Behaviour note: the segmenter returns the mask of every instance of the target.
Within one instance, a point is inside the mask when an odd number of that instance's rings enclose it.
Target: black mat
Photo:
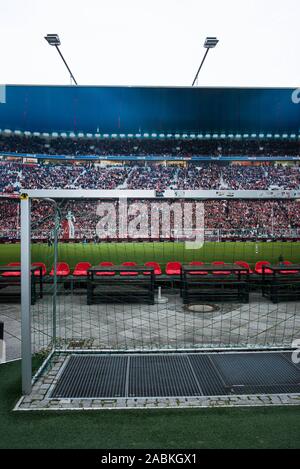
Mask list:
[[[166,397],[183,397],[210,396],[236,394],[261,394],[300,393],[300,367],[292,363],[291,353],[271,352],[243,353],[173,353],[159,354],[87,355],[75,354],[69,357],[58,380],[51,393],[51,398],[112,398],[123,397],[127,398]]]

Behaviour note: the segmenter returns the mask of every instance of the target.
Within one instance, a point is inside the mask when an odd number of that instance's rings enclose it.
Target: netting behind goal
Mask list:
[[[289,238],[280,237],[273,239],[266,229],[251,227],[251,219],[245,220],[243,228],[225,236],[218,214],[222,210],[222,201],[208,202],[188,200],[101,199],[83,200],[60,199],[55,202],[39,199],[32,202],[31,261],[44,264],[47,272],[43,277],[43,296],[38,295],[32,307],[32,352],[45,351],[103,350],[112,351],[162,350],[289,347],[300,334],[300,318],[298,298],[298,273],[280,274],[287,287],[281,298],[270,295],[269,276],[262,280],[262,275],[257,273],[247,274],[224,270],[219,266],[207,271],[212,262],[224,262],[231,266],[238,261],[247,262],[253,272],[257,262],[266,260],[273,265],[289,261],[295,264],[300,261],[299,243]],[[179,265],[188,266],[202,261],[205,266],[183,277]],[[144,265],[150,262],[159,264],[154,267]]]

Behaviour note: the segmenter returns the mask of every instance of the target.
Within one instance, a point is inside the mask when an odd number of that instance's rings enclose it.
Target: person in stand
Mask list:
[[[51,234],[49,234],[47,239],[47,243],[48,247],[51,247],[52,245],[52,239]]]

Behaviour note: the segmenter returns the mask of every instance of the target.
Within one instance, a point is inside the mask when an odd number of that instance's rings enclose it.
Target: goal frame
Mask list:
[[[297,199],[300,195],[300,191],[271,191],[260,191],[256,190],[242,191],[187,190],[188,191],[177,191],[165,190],[163,196],[159,198],[155,190],[128,190],[124,189],[106,190],[70,189],[37,189],[29,190],[23,189],[20,194],[21,208],[21,347],[22,369],[22,391],[24,395],[30,394],[32,389],[32,350],[31,327],[31,234],[31,204],[33,199],[43,200],[72,199],[82,200],[97,199],[166,199],[170,198],[175,199],[200,199],[205,200],[212,199],[216,200],[227,199],[259,199],[263,200],[270,199],[274,200],[283,199]]]
[[[51,190],[43,189],[29,190],[23,189],[20,196],[21,206],[21,345],[22,391],[23,395],[27,395],[31,393],[32,389],[32,364],[31,313],[31,214],[31,205],[33,199],[43,200],[50,199],[54,201],[58,199],[76,199],[80,200],[87,199],[110,199],[115,198],[124,199],[128,198],[141,199],[147,198],[152,199],[156,199],[156,192],[153,190],[87,190],[55,189]]]

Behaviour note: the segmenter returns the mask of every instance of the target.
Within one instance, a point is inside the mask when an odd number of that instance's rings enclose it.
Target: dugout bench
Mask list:
[[[292,301],[300,299],[300,264],[296,264],[282,265],[279,264],[275,265],[270,265],[262,266],[262,295],[271,300],[275,304],[281,301]],[[271,270],[273,274],[266,274],[266,269]]]
[[[141,302],[154,305],[154,288],[155,276],[153,267],[139,266],[134,266],[126,267],[122,265],[106,266],[102,266],[98,265],[88,269],[87,284],[87,304],[91,305],[95,303],[126,303]]]
[[[21,266],[0,266],[0,298],[3,302],[12,301],[21,299],[21,275],[13,275],[15,273],[21,274]],[[38,297],[43,298],[43,284],[42,267],[38,266],[31,266],[31,305],[35,304]],[[39,296],[37,293],[37,282],[39,285]],[[39,276],[34,274],[39,271]],[[4,277],[3,273],[8,273]],[[8,275],[11,273],[12,275]]]
[[[241,267],[235,264],[226,264],[222,266],[217,266],[209,264],[204,264],[200,266],[183,265],[181,269],[181,294],[184,304],[190,304],[194,302],[222,302],[227,301],[234,302],[249,303],[249,272],[247,268]],[[213,272],[219,272],[215,275]]]

